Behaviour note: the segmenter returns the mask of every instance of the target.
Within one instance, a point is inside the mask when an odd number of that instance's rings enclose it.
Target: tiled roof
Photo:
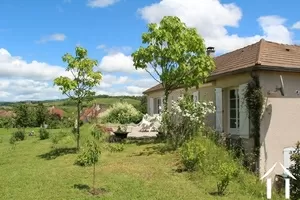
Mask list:
[[[55,114],[59,116],[61,119],[63,117],[64,111],[60,109],[53,106],[54,107],[49,108],[49,113],[51,114]]]
[[[280,44],[262,39],[258,42],[253,44],[222,55],[214,58],[216,69],[212,72],[211,77],[240,70],[246,69],[250,67],[264,66],[266,68],[270,68],[279,67],[283,68],[296,69],[300,70],[300,46],[296,45],[292,45]],[[148,89],[144,93],[152,92],[163,89],[162,84],[158,84]]]
[[[99,114],[99,113],[103,112],[103,109],[101,109],[97,110],[96,105],[93,105],[92,107],[85,109],[83,113],[81,115],[80,120],[83,120],[89,117],[92,118],[94,118],[98,116]]]
[[[2,110],[0,110],[0,117],[11,117],[15,115],[16,114],[12,111]]]

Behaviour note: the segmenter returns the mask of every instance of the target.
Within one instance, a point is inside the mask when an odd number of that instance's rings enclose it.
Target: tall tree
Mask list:
[[[85,48],[81,47],[76,47],[75,50],[76,55],[74,56],[68,53],[62,57],[63,62],[67,63],[66,71],[71,73],[72,78],[60,76],[54,80],[54,84],[58,86],[62,93],[68,96],[72,100],[76,100],[77,112],[77,148],[79,151],[80,145],[80,112],[83,101],[95,95],[95,93],[92,89],[99,84],[102,78],[102,74],[98,71],[94,71],[94,67],[98,65],[98,61],[88,58],[88,52]]]
[[[168,104],[168,97],[171,91],[179,87],[183,87],[186,89],[196,86],[197,87],[204,82],[214,68],[215,66],[211,57],[206,54],[206,48],[203,39],[197,33],[196,28],[188,28],[178,17],[166,16],[161,20],[160,24],[150,23],[148,26],[148,31],[142,35],[142,43],[147,45],[144,47],[140,47],[137,51],[132,54],[134,65],[136,69],[145,69],[157,82],[161,83],[164,89],[164,108],[167,108]]]
[[[30,126],[31,122],[30,112],[29,108],[27,104],[19,104],[14,108],[15,116],[14,118],[16,126],[20,128],[25,128],[29,126]]]
[[[39,126],[43,125],[46,121],[48,114],[47,108],[45,107],[43,103],[39,103],[36,108],[36,121],[38,126]]]

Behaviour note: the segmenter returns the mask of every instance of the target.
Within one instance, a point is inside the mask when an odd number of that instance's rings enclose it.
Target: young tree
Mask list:
[[[76,100],[77,112],[77,148],[79,151],[80,145],[79,143],[80,139],[80,112],[83,101],[95,95],[95,91],[92,91],[93,87],[99,84],[102,78],[102,74],[98,71],[94,71],[94,67],[99,63],[95,60],[88,58],[88,54],[87,50],[81,47],[76,47],[75,50],[76,54],[75,57],[67,53],[61,59],[68,64],[66,70],[71,73],[72,78],[60,76],[54,80],[54,84],[58,86],[62,93],[68,96],[72,100]]]
[[[203,39],[198,35],[195,28],[189,28],[183,23],[182,23],[178,17],[166,16],[161,20],[160,24],[150,23],[148,26],[148,32],[142,35],[142,43],[147,45],[147,47],[140,47],[137,51],[132,54],[134,65],[136,69],[145,69],[157,82],[161,83],[164,89],[164,108],[167,108],[168,102],[168,97],[171,91],[179,87],[183,87],[186,89],[193,87],[197,87],[204,82],[214,68],[214,63],[211,57],[206,54],[206,50]]]
[[[48,116],[48,112],[46,107],[42,104],[44,103],[39,103],[36,109],[36,121],[38,126],[40,126],[44,124],[45,123]]]

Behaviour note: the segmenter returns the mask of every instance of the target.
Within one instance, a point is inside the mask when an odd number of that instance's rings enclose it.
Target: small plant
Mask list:
[[[291,179],[291,198],[292,200],[296,200],[300,199],[300,162],[300,144],[299,140],[296,144],[296,148],[295,149],[292,153],[291,156],[291,160],[293,163],[290,167],[289,169],[290,171],[296,179],[297,180]]]
[[[11,136],[9,142],[10,144],[14,145],[16,142],[17,141],[15,137],[13,136]]]
[[[49,134],[48,130],[44,128],[40,128],[39,130],[39,134],[40,140],[44,140],[49,138]]]
[[[231,181],[236,177],[238,176],[239,171],[235,163],[226,162],[228,163],[221,163],[221,164],[216,172],[216,176],[218,177],[217,187],[217,191],[218,195],[224,195],[224,193],[228,186],[230,182]]]
[[[25,131],[23,130],[18,130],[12,134],[12,137],[14,137],[16,141],[21,141],[25,140]]]
[[[124,145],[122,144],[116,143],[118,144],[111,144],[107,146],[108,150],[111,152],[122,152],[124,149]]]
[[[199,166],[201,169],[201,161],[203,161],[205,156],[206,152],[205,148],[195,140],[191,140],[183,144],[183,145],[180,149],[180,155],[183,163],[187,171],[193,171],[196,170]]]
[[[96,164],[99,160],[99,155],[100,157],[101,152],[99,144],[99,140],[101,137],[101,135],[99,131],[92,131],[91,134],[93,136],[93,140],[88,140],[86,144],[86,150],[81,154],[80,154],[75,162],[75,164],[82,166],[89,166],[93,165],[93,190],[90,192],[94,195],[96,194],[95,181],[96,174],[95,170]]]
[[[51,135],[51,140],[54,145],[57,145],[62,139],[63,138],[68,135],[68,133],[63,131],[58,131],[60,132],[56,132],[52,134]]]

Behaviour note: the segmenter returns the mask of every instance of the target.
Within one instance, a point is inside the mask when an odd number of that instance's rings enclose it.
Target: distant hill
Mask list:
[[[85,103],[85,106],[88,106],[94,103],[106,105],[110,105],[113,104],[118,101],[125,101],[129,103],[134,105],[138,105],[140,103],[142,96],[117,96],[101,95],[97,95],[96,97],[91,100],[87,103]],[[17,104],[24,103],[35,104],[42,103],[47,106],[53,106],[51,105],[60,106],[75,106],[76,104],[77,103],[67,98],[65,99],[50,100],[36,101],[30,101],[8,102],[0,102],[0,105],[1,107],[6,106],[12,106]]]

